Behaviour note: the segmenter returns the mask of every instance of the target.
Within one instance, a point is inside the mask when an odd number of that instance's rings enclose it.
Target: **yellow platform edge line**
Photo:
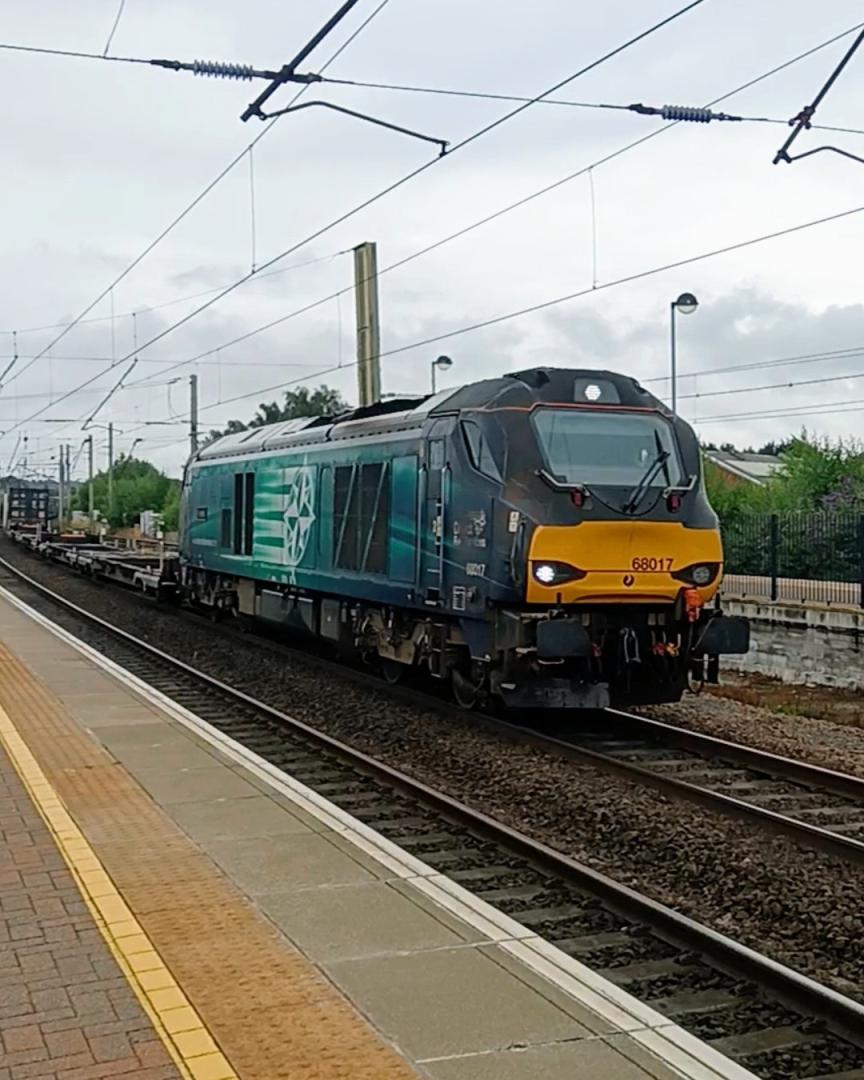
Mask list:
[[[50,832],[75,881],[83,899],[113,956],[184,1080],[239,1080],[238,1076],[211,1036],[200,1016],[188,1000],[145,931],[130,909],[34,756],[6,710],[0,704],[0,741],[21,781]]]

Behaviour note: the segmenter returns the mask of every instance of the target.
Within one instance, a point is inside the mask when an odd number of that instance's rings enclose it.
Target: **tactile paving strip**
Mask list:
[[[212,1049],[206,1038],[208,1030],[241,1080],[416,1080],[416,1073],[398,1053],[380,1037],[335,988],[254,909],[245,897],[153,802],[121,767],[76,724],[61,705],[4,646],[0,643],[0,701],[57,794],[88,841],[105,871],[207,1029],[171,1035],[185,1053],[203,1056]],[[170,985],[159,972],[144,969],[137,976],[153,1002],[176,1006]],[[199,1080],[212,1080],[202,1071]]]

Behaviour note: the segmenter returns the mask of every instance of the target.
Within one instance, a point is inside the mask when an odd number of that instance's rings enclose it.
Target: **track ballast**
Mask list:
[[[472,891],[768,1080],[825,1076],[864,1067],[864,1051],[825,1029],[852,1037],[864,1030],[864,1007],[679,914],[466,805],[210,677],[89,614],[3,564],[3,585],[17,596],[160,691]]]

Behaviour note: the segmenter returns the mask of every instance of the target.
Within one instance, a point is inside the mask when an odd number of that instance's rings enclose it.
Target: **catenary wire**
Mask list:
[[[781,410],[770,412],[737,413],[696,419],[691,422],[696,426],[705,423],[712,423],[736,421],[751,421],[804,418],[817,415],[840,415],[848,413],[860,414],[864,399],[854,399],[850,401],[827,403],[823,406],[813,405],[797,411],[793,410]]]
[[[259,361],[244,358],[240,360],[227,360],[222,362],[223,367],[314,367],[314,364],[289,361]],[[62,354],[53,354],[51,359],[78,362],[93,362],[111,366],[112,362],[111,356],[68,355]],[[167,361],[154,357],[139,357],[139,363],[164,365]],[[22,400],[27,397],[40,396],[36,394],[14,394],[3,397],[3,401]],[[33,354],[16,354],[0,353],[0,360],[9,358],[18,355],[22,359],[31,359]],[[201,361],[202,366],[217,366],[216,361],[209,362]],[[147,385],[162,385],[159,383],[152,383]]]
[[[864,206],[859,206],[852,210],[806,222],[800,225],[755,237],[737,244],[732,244],[657,267],[627,275],[614,281],[606,282],[597,286],[597,291],[644,279],[651,275],[689,265],[702,260],[722,255],[761,243],[781,238],[808,228],[812,228],[864,211]],[[356,366],[356,360],[348,364],[334,365],[321,369],[309,376],[303,376],[274,384],[268,387],[261,387],[248,393],[238,394],[223,400],[204,405],[199,411],[204,414],[212,409],[242,401],[278,390],[283,390],[307,379],[318,378]],[[463,327],[449,335],[469,333],[473,330],[535,311],[563,302],[591,294],[596,289],[583,289],[583,291],[537,305],[468,327]],[[390,351],[390,355],[419,347],[428,341],[415,342],[408,346]]]
[[[694,256],[674,261],[648,270],[642,271],[607,282],[522,308],[415,342],[382,352],[380,358],[395,355],[493,325],[497,325],[587,295],[688,265],[723,254],[741,250],[760,243],[793,234],[828,223],[849,218],[864,211],[864,205],[853,208],[769,233]]]
[[[587,170],[609,161],[676,126],[677,122],[673,122],[634,141],[589,166],[510,205],[468,226],[417,252],[382,269],[378,274],[383,274],[427,253],[502,215],[518,208],[528,202],[584,174]],[[829,46],[859,29],[864,23],[859,23],[757,76],[709,103],[709,107],[719,103],[751,87]],[[314,303],[301,308],[218,347],[224,348],[247,339],[257,333],[265,331],[318,305]],[[164,371],[170,371],[207,356],[218,350],[209,350],[195,357],[172,365]],[[318,303],[325,303],[351,290],[349,286],[324,298]],[[143,384],[143,380],[139,380],[131,386]]]
[[[711,107],[724,101],[736,95],[795,64],[815,54],[864,27],[864,23],[857,23],[848,29],[837,34],[803,52],[708,103],[706,107]],[[582,175],[587,170],[580,170],[516,203],[504,208],[496,214],[484,219],[465,229],[451,235],[438,243],[410,256],[408,260],[402,260],[387,267],[379,272],[383,273],[402,265],[411,258],[415,258],[432,250],[436,247],[455,239],[469,231],[523,205],[527,202],[544,194]],[[242,159],[243,155],[261,139],[270,126],[269,124],[262,133],[245,148],[242,152],[216,179],[168,228],[139,258],[143,258],[172,229],[181,221],[183,216],[191,210],[201,199],[205,195]],[[657,136],[677,125],[678,121],[674,121],[630,143],[592,165],[586,168],[597,167]],[[321,70],[325,70],[333,62],[380,11],[389,0],[384,0],[379,5],[327,62]],[[97,54],[71,53],[55,50],[41,50],[24,46],[0,45],[0,48],[21,48],[27,51],[37,51],[59,52],[63,55],[78,55],[101,59]],[[53,324],[24,331],[60,328],[70,329],[83,321],[80,315],[76,320],[70,323]],[[208,291],[185,298],[194,299],[220,291],[225,287]],[[259,272],[257,276],[264,277],[270,274],[284,272],[281,270],[264,273]],[[162,307],[167,307],[177,300],[148,309],[157,310]],[[349,290],[343,290],[326,298],[329,300]],[[105,321],[104,317],[85,321],[94,322]],[[276,323],[267,326],[261,329],[268,329]],[[543,98],[541,103],[546,102],[548,98]],[[112,57],[110,59],[124,59]],[[137,62],[147,62],[142,60]]]
[[[0,50],[73,58],[91,59],[101,61],[150,65],[150,60],[146,58],[107,55],[82,51],[71,50],[34,46],[30,46],[14,43],[0,43]]]
[[[791,389],[799,387],[817,385],[864,377],[864,372],[854,372],[803,380],[796,380],[779,383],[754,386],[727,388],[720,390],[678,395],[680,400],[695,400],[712,397],[725,396],[743,393],[753,393],[779,389]]]
[[[824,409],[840,407],[852,407],[862,403],[864,399],[846,399],[841,401],[835,401],[823,402],[817,405],[813,403],[782,407],[774,409],[767,408],[723,414],[716,414],[699,419],[714,421],[729,419],[782,417],[809,413],[814,409]]]
[[[846,218],[864,211],[864,205],[855,208],[725,246],[627,275],[599,284],[596,288],[588,288],[466,326],[450,332],[421,340],[380,353],[381,358],[398,354],[435,342],[495,325],[589,295],[595,292],[603,291],[675,269],[753,246]],[[311,374],[258,389],[205,405],[198,411],[202,412],[279,390],[313,378],[317,378],[356,366],[357,360],[348,364],[334,365]]]
[[[131,311],[115,314],[114,320],[131,318],[135,315],[147,314],[186,302],[215,294],[225,288],[225,284],[186,295],[167,301],[151,305],[142,305]],[[254,282],[334,260],[343,254],[349,254],[350,250],[345,249],[336,252],[255,275]],[[60,322],[45,325],[20,328],[14,330],[0,330],[0,333],[17,334],[35,333],[73,326],[72,322]],[[111,315],[78,320],[75,324],[81,326],[109,322],[113,319]],[[31,356],[21,358],[32,359]]]
[[[638,147],[677,126],[681,122],[673,121],[630,142],[582,168],[496,211],[380,269],[378,277],[397,269],[547,194]],[[327,303],[332,300],[353,291],[354,285],[350,285],[290,312],[209,350],[170,365],[160,375],[198,361],[222,349],[231,347]],[[753,78],[709,102],[708,107],[721,103],[824,49],[861,28],[864,23],[859,23]],[[143,385],[146,380],[138,380],[129,385]]]
[[[718,99],[711,104],[715,104],[727,97],[732,96],[732,94],[741,92],[743,90],[748,88],[778,72],[788,67],[802,59],[813,54],[821,49],[826,47],[836,41],[852,32],[863,24],[858,24],[858,26],[852,28],[840,34],[835,36],[827,41],[822,43],[791,59],[763,74],[759,76],[733,91],[723,97]],[[662,132],[654,132],[647,136],[639,140],[618,152],[621,153],[625,150],[644,141],[648,138],[653,137]],[[265,393],[273,389],[278,389],[279,387],[274,387],[264,388],[256,391],[252,394],[239,396],[242,398],[255,396],[256,394]],[[666,130],[671,127],[676,125],[673,123],[667,125],[661,130]],[[318,375],[327,373],[332,370],[338,370],[335,368],[331,369],[328,369],[324,372],[318,372]],[[305,377],[292,381],[300,382],[305,381],[306,377]],[[215,404],[225,404],[229,402],[219,402]],[[354,365],[341,365],[343,367],[352,366]],[[252,335],[244,335],[244,338],[250,336]],[[239,399],[229,399],[229,401],[237,400]],[[280,384],[280,386],[287,385],[284,383]],[[809,227],[809,224],[801,227]],[[209,408],[213,406],[208,406],[205,408]],[[853,213],[857,211],[849,211]],[[333,297],[329,297],[326,299],[330,299]],[[307,377],[315,377],[314,375]],[[608,283],[607,285],[603,287],[608,287]],[[308,306],[307,308],[303,310],[308,310]],[[343,292],[348,290],[342,290]],[[278,321],[284,321],[283,319]],[[465,332],[464,330],[459,332]]]
[[[864,354],[864,344],[841,349],[805,354],[765,361],[679,373],[675,379],[695,378],[720,374],[725,374],[801,364],[806,364],[828,359],[850,359]],[[645,385],[660,382],[666,383],[670,382],[671,375],[664,375],[638,380]]]
[[[244,158],[247,152],[262,140],[278,121],[278,116],[266,124],[255,138],[235,156],[197,196],[143,250],[97,297],[42,350],[37,358],[30,361],[11,378],[9,383],[22,374],[52,348],[102,300],[168,236]],[[382,0],[378,5],[324,64],[322,70],[326,70],[388,4],[391,0]],[[295,102],[309,89],[307,83],[291,98],[290,105]]]
[[[702,4],[706,0],[691,0],[687,4],[666,18],[656,23],[554,85],[527,103],[523,103],[487,124],[452,146],[446,156],[449,157],[525,111],[534,104],[655,33]],[[443,159],[439,157],[426,162],[279,254],[262,264],[261,269],[268,269],[284,258],[310,243],[431,168]],[[148,348],[205,311],[242,285],[254,275],[248,273],[217,295],[147,341],[141,348]],[[116,362],[121,363],[131,358],[131,352]],[[10,430],[29,422],[30,416]],[[30,361],[18,374],[22,373],[35,361]],[[81,384],[81,388],[90,384],[91,379]],[[74,393],[74,389],[69,391],[69,397]]]
[[[386,83],[329,77],[322,77],[320,83],[367,89],[371,89],[467,99],[512,102],[525,102],[531,99],[523,96],[493,92],[473,91],[446,88]],[[616,103],[575,101],[556,98],[545,98],[541,104],[592,110],[608,110],[633,112],[633,105]],[[733,118],[738,122],[763,123],[788,126],[788,120],[780,118],[761,116],[737,116]],[[812,129],[854,134],[864,135],[864,129],[819,125],[813,124]]]
[[[574,80],[664,27],[702,4],[705,0],[693,0],[667,18],[658,22],[565,79],[560,81],[528,103],[523,103],[465,138],[450,149],[450,155],[475,141],[524,111],[537,101],[557,91]],[[334,227],[427,170],[442,159],[438,158],[427,162],[404,176],[383,190],[262,265],[262,269],[268,269],[283,258],[316,239]],[[230,287],[147,341],[141,348],[148,348],[207,309],[244,283],[251,275],[245,275]],[[50,403],[13,425],[6,434],[28,423],[52,407]],[[102,373],[96,375],[68,391],[60,400],[70,397],[96,380]],[[131,353],[116,361],[121,364],[132,357]],[[34,362],[30,361],[21,372]]]

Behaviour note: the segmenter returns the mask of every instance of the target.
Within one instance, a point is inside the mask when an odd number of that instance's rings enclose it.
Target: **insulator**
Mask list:
[[[676,106],[664,105],[660,113],[664,119],[669,120],[690,122],[707,123],[716,118],[710,109],[684,106]]]
[[[231,63],[195,60],[192,66],[193,73],[197,75],[242,80],[249,80],[253,78],[254,70],[252,66]]]

